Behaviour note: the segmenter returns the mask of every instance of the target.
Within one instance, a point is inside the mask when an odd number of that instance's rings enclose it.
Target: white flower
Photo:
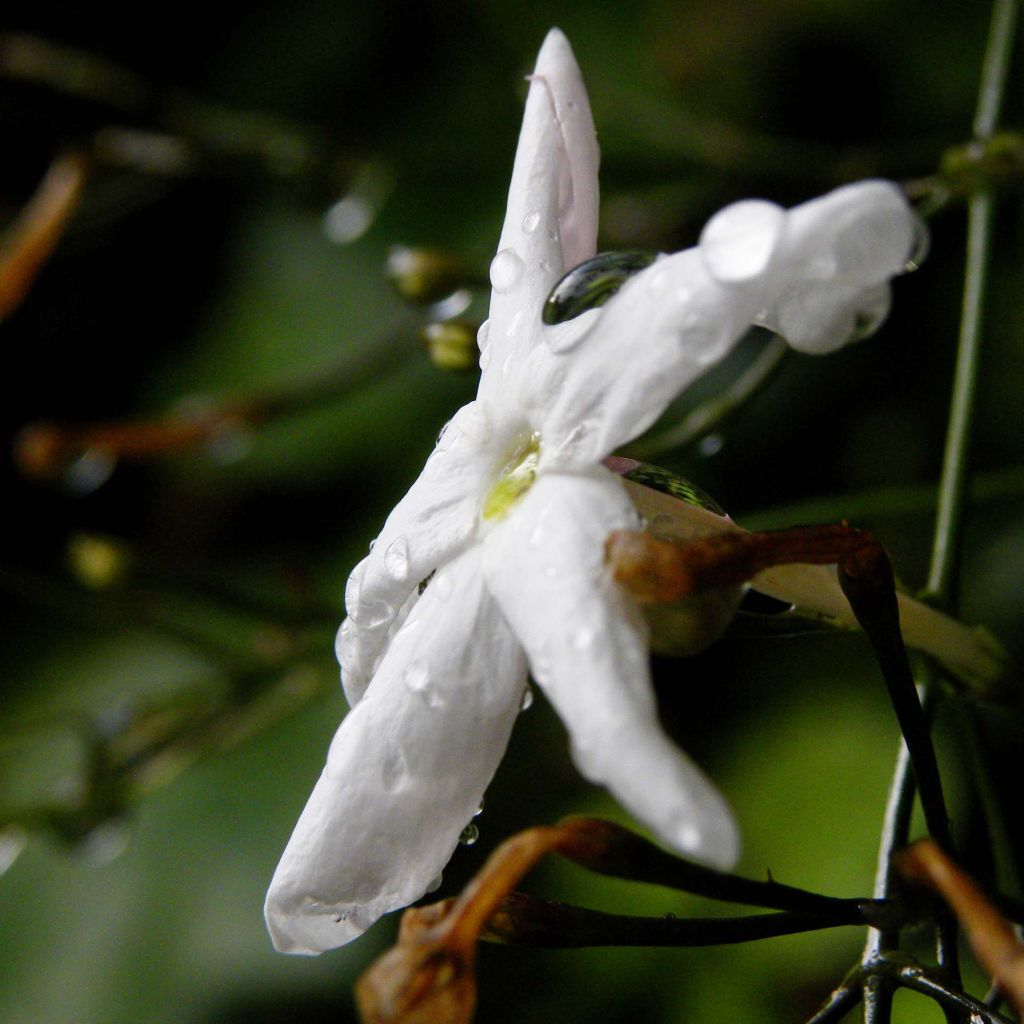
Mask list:
[[[352,707],[331,744],[326,764],[273,878],[265,913],[277,949],[310,954],[348,942],[386,912],[416,901],[445,866],[501,758],[520,707],[528,668],[566,724],[579,771],[607,788],[671,848],[724,869],[738,858],[738,834],[728,808],[698,768],[667,739],[659,725],[649,675],[646,632],[635,602],[611,580],[602,559],[608,533],[642,525],[619,479],[601,465],[602,458],[646,429],[682,389],[728,351],[755,321],[772,322],[807,352],[829,350],[850,339],[863,312],[879,323],[892,275],[904,266],[913,243],[914,219],[896,187],[880,181],[850,186],[788,212],[766,201],[737,202],[710,220],[697,247],[659,260],[625,284],[603,308],[551,328],[540,321],[544,298],[565,270],[595,254],[598,150],[584,86],[566,38],[553,29],[543,45],[530,86],[499,248],[491,266],[491,316],[479,334],[482,373],[477,400],[461,409],[443,432],[417,481],[388,518],[374,547],[350,578],[338,644],[344,687]]]

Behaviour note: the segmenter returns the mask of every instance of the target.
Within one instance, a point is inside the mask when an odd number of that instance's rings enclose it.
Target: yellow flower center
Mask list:
[[[534,433],[520,445],[505,466],[498,480],[491,489],[484,502],[481,517],[485,520],[497,521],[505,517],[509,511],[529,489],[536,478],[540,457],[541,441],[539,433]]]

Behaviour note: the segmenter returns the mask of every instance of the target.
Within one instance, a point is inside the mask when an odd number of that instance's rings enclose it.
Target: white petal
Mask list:
[[[774,204],[748,200],[726,208],[709,221],[700,247],[662,258],[626,283],[600,312],[574,350],[562,384],[540,430],[545,441],[543,468],[579,470],[645,431],[681,391],[726,354],[755,322],[773,323],[800,350],[823,353],[864,335],[880,325],[886,310],[883,291],[890,277],[904,268],[915,240],[915,217],[899,190],[889,182],[869,181],[845,187],[786,212],[783,222]]]
[[[343,721],[333,741],[324,770],[298,822],[268,891],[265,913],[275,947],[284,952],[314,953],[338,946],[357,936],[382,914],[407,905],[422,896],[454,851],[461,831],[471,819],[503,753],[520,705],[526,664],[520,648],[482,583],[479,549],[472,549],[438,572],[396,636],[363,700]]]
[[[700,239],[699,247],[710,272],[721,282],[735,283],[761,276],[766,270],[783,232],[785,214],[782,208],[773,203],[761,200],[747,200],[732,204],[715,215],[705,226]]]
[[[483,333],[481,396],[494,400],[511,390],[518,394],[524,381],[534,376],[526,365],[528,353],[537,348],[542,334],[541,313],[546,296],[565,270],[595,254],[598,210],[598,148],[585,87],[568,41],[558,29],[551,29],[542,46],[531,81],[499,245],[490,270],[492,289],[489,321]],[[546,364],[546,352],[536,354]]]
[[[540,429],[546,445],[542,455],[548,468],[578,470],[596,462],[650,426],[677,394],[731,350],[772,293],[757,284],[733,288],[713,278],[699,249],[690,249],[659,260],[626,283],[601,311],[598,319],[576,347],[565,367],[565,378]]]
[[[533,676],[543,688],[570,731],[575,761],[586,778],[606,785],[627,808],[675,849],[720,867],[732,866],[738,854],[738,837],[731,814],[722,799],[700,770],[667,739],[659,724],[650,680],[645,630],[635,602],[611,579],[604,564],[604,541],[611,529],[638,528],[639,521],[621,484],[601,468],[585,476],[542,475],[517,507],[484,539],[484,571],[489,585],[517,636],[526,647]]]
[[[491,454],[496,435],[503,427],[495,424],[481,402],[465,405],[446,427],[418,479],[388,517],[372,551],[354,571],[345,595],[348,617],[339,632],[336,647],[346,694],[352,706],[360,699],[385,648],[397,614],[422,580],[466,545],[474,530],[482,497],[493,476],[495,457]]]

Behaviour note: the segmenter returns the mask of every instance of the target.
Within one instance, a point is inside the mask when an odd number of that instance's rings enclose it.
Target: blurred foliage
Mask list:
[[[23,306],[0,326],[10,361],[2,413],[8,438],[37,419],[69,424],[154,416],[223,396],[247,397],[318,379],[338,380],[336,396],[181,454],[45,484],[4,468],[9,520],[0,540],[5,643],[0,648],[0,811],[46,804],[53,815],[0,833],[0,861],[15,859],[0,881],[0,1017],[13,1021],[278,1022],[350,1019],[350,982],[394,933],[389,921],[352,946],[310,961],[274,955],[261,923],[262,894],[344,709],[330,653],[346,576],[475,380],[434,367],[416,337],[421,322],[385,279],[386,254],[397,242],[450,250],[483,271],[497,239],[521,111],[522,78],[550,24],[569,34],[589,88],[603,152],[603,247],[676,248],[693,242],[704,219],[725,201],[753,194],[791,203],[858,176],[923,177],[969,136],[988,5],[863,0],[607,2],[365,4],[270,0],[189,10],[36,4],[5,12],[3,28],[78,49],[131,74],[103,77],[99,91],[0,73],[0,119],[5,135],[0,214],[11,223],[56,154],[114,128],[119,158],[100,152],[70,229]],[[673,452],[665,464],[695,479],[749,527],[850,517],[878,532],[904,581],[919,586],[926,571],[962,280],[963,211],[956,206],[934,219],[932,252],[922,272],[897,283],[893,316],[878,337],[821,361],[794,355],[713,439]],[[860,637],[727,641],[694,660],[656,664],[665,724],[723,786],[746,830],[745,870],[841,895],[866,895],[897,733],[875,668]],[[482,951],[481,1021],[796,1020],[811,1012],[854,955],[862,937],[849,929],[716,951]],[[1024,423],[1016,405],[1024,379],[1023,206],[1016,192],[1000,205],[973,464],[977,471],[964,572],[964,611],[1022,655]],[[501,837],[572,811],[622,814],[573,772],[558,720],[540,699],[522,720],[487,800],[480,843],[455,853],[441,895],[454,892]],[[562,865],[539,868],[528,886],[555,898],[631,913],[686,911],[680,897],[607,882]],[[1013,799],[1022,723],[1004,713],[984,719],[996,775]],[[988,868],[970,789],[953,770],[954,819],[968,855]],[[669,410],[667,426],[735,376],[751,357],[749,346]],[[119,571],[82,567],[82,536],[112,543]],[[152,136],[188,142],[189,162],[154,169]],[[902,995],[899,1020],[939,1020],[927,1001]],[[956,765],[956,705],[943,716],[944,763]],[[1020,60],[1003,124],[1022,127]],[[114,734],[123,760],[98,767],[92,753]],[[83,786],[104,770],[100,803],[82,807]],[[141,750],[160,750],[156,771],[138,772]],[[479,296],[464,315],[482,318]]]

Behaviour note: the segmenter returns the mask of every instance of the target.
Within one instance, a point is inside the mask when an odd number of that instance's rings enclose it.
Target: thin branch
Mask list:
[[[563,903],[540,899],[521,892],[511,892],[483,929],[480,939],[504,944],[546,948],[571,948],[617,946],[648,947],[697,947],[734,944],[837,927],[863,925],[865,920],[854,910],[829,916],[786,912],[718,918],[648,917],[612,914]]]

